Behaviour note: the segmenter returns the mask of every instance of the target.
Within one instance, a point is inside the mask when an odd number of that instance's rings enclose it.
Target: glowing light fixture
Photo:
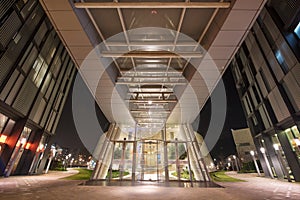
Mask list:
[[[30,143],[27,143],[25,147],[25,149],[29,149],[31,145]]]
[[[298,139],[294,139],[295,142],[297,146],[300,146],[300,140]]]
[[[5,143],[7,138],[7,136],[5,135],[1,135],[0,138],[0,143]]]
[[[274,149],[277,151],[279,150],[279,145],[277,144],[273,144]]]

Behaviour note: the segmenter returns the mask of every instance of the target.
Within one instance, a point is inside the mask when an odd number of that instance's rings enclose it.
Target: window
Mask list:
[[[285,74],[289,71],[289,69],[286,63],[284,58],[281,53],[280,50],[276,50],[278,51],[275,51],[275,55],[277,60],[280,65],[281,68]]]
[[[300,21],[294,30],[295,35],[296,34],[299,39],[300,39]]]
[[[239,146],[250,146],[250,143],[240,143]]]
[[[39,87],[46,73],[48,66],[42,57],[39,55],[34,64],[32,68],[33,68],[30,75],[31,79],[35,84],[38,88]]]
[[[299,131],[297,127],[298,126],[294,126],[290,128],[289,128],[284,131],[290,143],[292,149],[295,153],[298,159],[300,160],[300,136]]]

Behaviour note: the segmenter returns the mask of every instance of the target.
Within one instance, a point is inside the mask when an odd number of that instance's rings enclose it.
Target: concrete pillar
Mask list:
[[[271,177],[271,174],[270,174],[266,163],[264,159],[263,155],[260,151],[261,146],[259,142],[260,139],[261,141],[261,138],[254,138],[254,142],[257,150],[257,155],[261,165],[263,171],[265,176],[267,177]]]
[[[284,179],[284,173],[281,166],[279,159],[278,161],[278,156],[276,154],[275,150],[273,146],[273,142],[271,141],[271,137],[269,136],[264,136],[264,142],[266,146],[266,149],[269,156],[269,161],[272,161],[270,162],[271,168],[275,171],[276,175],[279,179]]]

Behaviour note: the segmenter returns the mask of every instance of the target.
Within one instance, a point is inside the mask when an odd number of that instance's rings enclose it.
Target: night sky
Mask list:
[[[220,137],[217,143],[214,147],[211,152],[211,156],[219,160],[223,160],[225,158],[230,155],[235,154],[236,151],[235,146],[231,132],[231,129],[239,129],[248,127],[246,121],[241,105],[238,95],[230,68],[228,67],[223,76],[223,80],[225,87],[227,98],[227,107],[226,118],[222,132]],[[198,131],[201,135],[205,137],[206,131],[207,131],[210,120],[211,105],[209,99],[200,113],[200,121]]]
[[[231,132],[231,129],[247,128],[246,122],[239,98],[237,93],[232,75],[229,66],[228,68],[223,76],[223,79],[226,91],[227,97],[227,111],[226,118],[223,130],[221,135],[217,143],[211,152],[212,157],[221,160],[227,156],[235,153],[235,147]],[[71,88],[64,108],[62,114],[61,118],[56,131],[56,134],[52,140],[60,146],[65,148],[76,149],[80,149],[84,152],[87,152],[84,147],[78,136],[73,120],[72,111],[72,88]],[[211,106],[209,100],[205,105],[200,114],[200,122],[199,126],[198,131],[201,135],[205,136],[209,124],[210,116],[210,112]]]

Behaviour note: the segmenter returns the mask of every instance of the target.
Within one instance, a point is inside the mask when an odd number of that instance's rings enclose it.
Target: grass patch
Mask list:
[[[77,168],[79,169],[75,169],[79,171],[79,173],[63,178],[63,179],[68,180],[89,180],[92,174],[92,171],[94,170],[85,169]]]
[[[246,182],[246,181],[234,178],[229,176],[225,174],[225,171],[218,171],[216,172],[211,172],[210,175],[213,181],[218,182]]]
[[[180,172],[180,178],[183,179],[190,180],[190,176],[188,171],[186,170],[184,170]],[[177,172],[173,172],[172,175],[177,177]],[[192,172],[192,179],[195,180],[194,175]]]
[[[67,171],[67,169],[63,167],[57,167],[53,169],[50,170],[57,171]]]
[[[112,178],[116,178],[120,177],[120,171],[118,170],[112,170]],[[129,174],[129,172],[125,171],[123,173],[123,177]],[[109,176],[109,172],[108,170],[107,179]]]

